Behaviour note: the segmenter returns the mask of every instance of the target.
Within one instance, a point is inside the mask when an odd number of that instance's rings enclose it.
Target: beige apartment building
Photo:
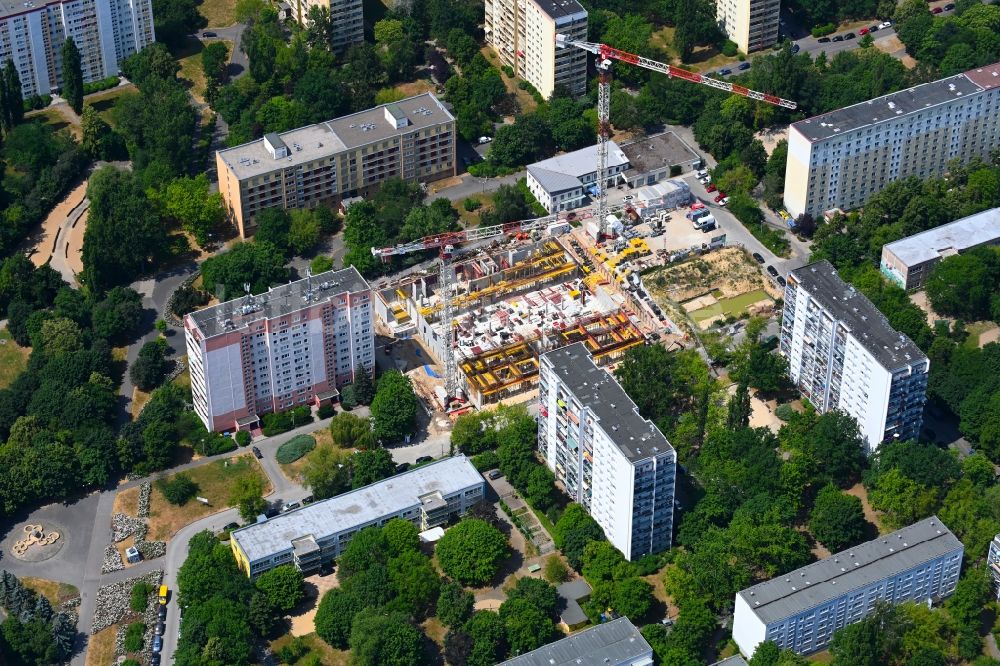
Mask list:
[[[735,43],[741,52],[748,53],[769,47],[778,41],[780,0],[716,0],[717,17],[720,29],[729,39]]]
[[[517,76],[531,83],[543,97],[549,98],[557,85],[565,85],[575,97],[586,93],[587,52],[576,48],[556,49],[555,34],[564,34],[572,39],[587,40],[588,12],[575,0],[485,0],[485,33],[487,41],[499,55],[503,64],[512,67]]]
[[[329,121],[278,134],[272,133],[250,143],[217,152],[216,163],[220,190],[228,213],[243,238],[253,234],[255,214],[270,207],[303,208],[323,203],[335,204],[344,198],[371,194],[385,179],[397,176],[407,181],[427,182],[456,175],[455,118],[431,92],[406,99]]]
[[[1000,143],[1000,67],[998,63],[897,92],[791,124],[789,131],[784,201],[786,208],[794,217],[806,212],[816,217],[832,209],[850,210],[860,206],[891,182],[911,176],[926,178],[943,175],[952,159],[966,163],[974,157],[987,157]]]
[[[304,26],[308,25],[308,15],[311,8],[315,7],[326,9],[330,14],[332,30],[331,40],[333,51],[342,51],[354,44],[361,43],[364,37],[363,12],[363,0],[286,0],[291,8],[291,16],[300,24]]]

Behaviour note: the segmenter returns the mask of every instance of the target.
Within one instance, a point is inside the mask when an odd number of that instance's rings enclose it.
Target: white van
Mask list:
[[[698,218],[693,221],[693,225],[695,229],[704,229],[706,228],[711,229],[716,227],[716,220],[713,215],[709,214]]]

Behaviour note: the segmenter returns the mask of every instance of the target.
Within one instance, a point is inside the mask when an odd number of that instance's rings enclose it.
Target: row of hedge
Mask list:
[[[107,78],[88,83],[84,83],[83,88],[84,95],[92,94],[117,87],[120,82],[119,76],[112,76]]]

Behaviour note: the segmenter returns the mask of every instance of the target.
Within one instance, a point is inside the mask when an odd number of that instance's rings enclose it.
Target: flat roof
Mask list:
[[[983,91],[984,87],[978,81],[994,80],[993,72],[1000,68],[998,64],[989,67],[951,76],[935,81],[923,84],[793,123],[792,127],[811,142],[821,141],[868,126],[899,118],[960,99]]]
[[[963,550],[963,544],[935,515],[902,529],[840,552],[817,562],[743,590],[738,594],[763,623],[768,625],[824,604],[849,592],[893,576],[950,553]]]
[[[584,187],[581,180],[575,176],[544,168],[534,165],[529,165],[527,170],[543,189],[550,194],[554,194]]]
[[[572,16],[581,13],[587,13],[584,7],[576,0],[531,0],[549,16],[554,19],[562,18]]]
[[[917,234],[912,235],[884,246],[883,251],[887,250],[907,266],[912,266],[936,259],[952,251],[959,252],[1000,239],[1000,208],[993,208]]]
[[[623,145],[621,149],[632,166],[625,172],[626,176],[647,173],[658,168],[667,167],[692,161],[701,160],[701,156],[682,140],[673,132],[667,132]]]
[[[188,315],[206,338],[240,328],[265,319],[271,319],[289,314],[329,300],[343,294],[367,291],[371,288],[354,266],[343,269],[326,272],[271,288],[267,292],[250,297],[244,296],[193,312]]]
[[[606,664],[617,664],[646,655],[651,655],[652,649],[634,625],[625,616],[617,619],[592,627],[527,653],[503,662],[496,666],[606,666]]]
[[[846,326],[862,346],[889,371],[925,360],[925,354],[904,334],[894,329],[885,317],[866,296],[841,278],[834,267],[826,259],[791,271],[789,275],[814,299]]]
[[[49,5],[57,5],[70,0],[35,0],[32,2],[9,0],[0,0],[0,18],[6,18],[21,14],[26,14],[43,9]]]
[[[560,616],[561,621],[570,627],[579,624],[589,619],[579,603],[581,599],[587,598],[592,592],[592,587],[582,578],[563,583],[557,587],[557,593],[565,602],[565,607]]]
[[[585,343],[579,342],[544,354],[540,358],[549,361],[558,376],[575,398],[593,412],[606,434],[630,461],[634,462],[652,458],[674,449],[653,422],[644,418],[638,413],[638,408],[611,374],[595,365]]]
[[[349,149],[383,140],[390,137],[453,121],[454,117],[432,92],[427,92],[416,96],[332,120],[287,131],[276,135],[288,148],[288,157],[274,159],[266,148],[264,138],[217,152],[240,180],[332,156]],[[387,113],[393,117],[406,119],[407,125],[398,129],[387,119]]]
[[[528,166],[528,169],[535,168],[568,175],[579,178],[592,173],[596,173],[598,164],[597,146],[593,145],[577,150],[559,155],[540,161]],[[606,169],[610,169],[627,164],[629,159],[614,141],[609,141]]]
[[[737,654],[712,664],[711,666],[748,666],[746,660],[741,655]]]
[[[411,507],[420,507],[422,495],[437,491],[445,496],[486,482],[464,454],[431,463],[361,488],[281,514],[262,523],[255,524],[233,531],[231,536],[238,544],[251,563],[292,548],[295,540],[308,537],[318,541],[344,531],[373,522]]]

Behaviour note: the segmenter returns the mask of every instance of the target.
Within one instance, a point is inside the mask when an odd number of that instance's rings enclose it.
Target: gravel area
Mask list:
[[[163,570],[155,570],[143,576],[131,578],[104,586],[98,590],[96,600],[96,608],[91,634],[95,633],[121,621],[132,612],[130,608],[131,589],[138,582],[143,580],[157,589],[161,583],[163,575]],[[156,615],[155,601],[157,596],[153,592],[143,617],[151,631],[155,625]]]
[[[140,485],[137,510],[137,514],[139,518],[149,518],[151,487],[151,482],[145,482]]]
[[[108,544],[105,549],[101,572],[105,574],[124,569],[124,564],[118,551],[114,544]]]
[[[117,513],[112,516],[112,538],[115,543],[123,541],[129,537],[135,535],[140,529],[143,533],[147,530],[145,521],[138,518],[134,518],[122,513]]]

